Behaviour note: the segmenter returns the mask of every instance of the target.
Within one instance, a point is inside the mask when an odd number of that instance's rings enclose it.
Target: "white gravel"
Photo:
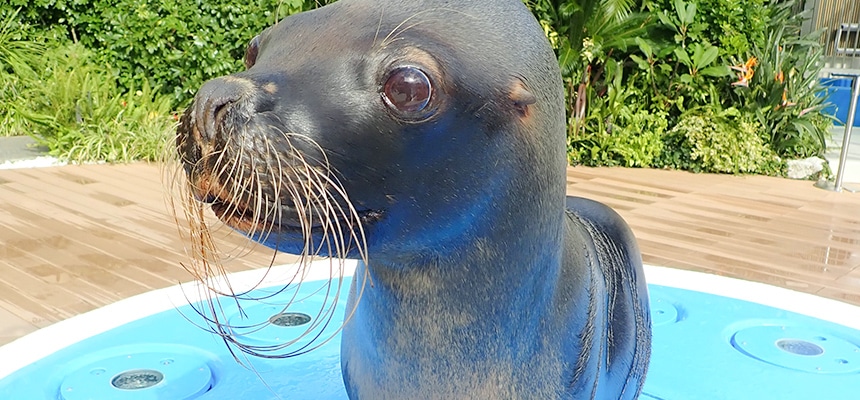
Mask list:
[[[10,161],[0,163],[0,170],[5,169],[30,168],[50,167],[57,166],[62,166],[68,163],[61,161],[54,157],[48,156],[40,156],[33,159]]]

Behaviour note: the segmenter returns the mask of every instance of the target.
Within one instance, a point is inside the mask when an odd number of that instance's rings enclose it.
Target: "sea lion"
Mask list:
[[[447,1],[343,0],[324,7],[286,18],[251,40],[245,57],[247,70],[205,83],[180,121],[176,143],[195,202],[209,206],[227,225],[272,248],[296,254],[318,254],[361,259],[349,297],[349,312],[342,333],[342,372],[351,399],[631,399],[639,396],[650,354],[649,304],[636,240],[623,220],[607,206],[581,198],[566,198],[565,112],[561,79],[555,56],[539,24],[520,0]]]

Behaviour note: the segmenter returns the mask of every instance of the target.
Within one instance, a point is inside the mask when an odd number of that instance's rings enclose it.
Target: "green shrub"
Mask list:
[[[28,134],[49,147],[51,154],[72,161],[122,161],[159,159],[172,134],[175,116],[172,111],[183,106],[205,80],[240,70],[246,44],[252,37],[284,15],[316,6],[316,0],[261,0],[250,4],[223,0],[202,0],[175,3],[152,0],[77,0],[70,2],[51,0],[12,0],[0,7],[0,135]]]
[[[770,153],[756,158],[759,141],[783,158],[821,155],[829,120],[819,113],[823,105],[817,96],[820,49],[809,37],[800,37],[799,28],[804,16],[793,12],[794,0],[527,0],[559,55],[568,103],[570,160],[591,165],[614,165],[671,167],[702,171],[774,173],[782,168]],[[154,0],[11,0],[0,7],[0,134],[28,132],[48,144],[56,154],[74,158],[102,157],[106,159],[153,158],[157,151],[134,150],[139,144],[156,143],[170,127],[170,111],[184,106],[203,81],[242,69],[241,59],[248,40],[283,16],[331,1],[297,0],[259,0],[248,4],[227,0],[197,0],[175,3]],[[759,63],[746,79],[735,81],[728,66],[738,66],[754,57]],[[691,131],[703,121],[713,124],[710,140]],[[116,147],[121,143],[130,143],[130,150]],[[752,160],[762,163],[753,169]]]
[[[15,10],[4,10],[0,16],[0,136],[8,136],[17,135],[25,131],[26,124],[23,117],[17,114],[16,108],[25,98],[26,87],[33,85],[38,85],[38,73],[36,67],[43,59],[45,49],[43,44],[26,38],[29,34],[27,27],[19,22],[19,13]]]
[[[738,86],[727,98],[746,107],[745,111],[755,116],[768,133],[768,142],[782,157],[803,158],[814,156],[822,156],[825,149],[827,129],[832,123],[831,119],[820,112],[825,107],[822,97],[818,95],[823,89],[818,78],[822,65],[820,61],[823,51],[817,41],[819,33],[814,32],[805,36],[799,34],[805,15],[793,13],[793,1],[773,5],[771,9],[772,22],[766,26],[764,41],[756,43],[750,53],[757,62],[754,73],[747,86]]]
[[[822,101],[818,94],[821,50],[812,36],[800,37],[800,24],[809,16],[797,12],[794,0],[643,0],[635,4],[627,0],[540,0],[529,3],[557,50],[566,85],[569,116],[569,154],[572,162],[590,165],[619,165],[679,168],[697,171],[779,174],[784,168],[779,158],[797,158],[823,154],[824,140],[830,121],[820,113]],[[698,133],[692,130],[703,122],[716,124]],[[641,25],[627,30],[631,20]],[[745,63],[756,60],[758,64],[748,68]],[[571,53],[582,55],[577,60]]]
[[[119,86],[127,90],[147,84],[173,96],[175,107],[183,107],[205,80],[242,70],[242,59],[248,41],[261,31],[288,14],[314,7],[317,2],[310,0],[261,0],[249,2],[238,2],[231,0],[201,0],[170,2],[159,0],[78,0],[69,2],[52,0],[13,0],[13,6],[21,6],[25,22],[32,26],[44,27],[55,32],[62,26],[69,38],[94,52],[97,62],[116,72]]]
[[[70,44],[64,46],[49,48],[44,54],[44,70],[40,71],[38,81],[22,85],[19,91],[22,97],[12,105],[12,111],[25,131],[50,149],[50,154],[71,161],[94,161],[125,162],[135,160],[157,160],[162,156],[163,148],[169,141],[174,123],[170,97],[158,94],[145,83],[140,90],[124,91],[111,71],[93,62],[93,55],[80,44]]]
[[[575,139],[571,146],[570,156],[572,163],[593,166],[603,165],[612,166],[618,165],[629,167],[650,167],[659,156],[663,148],[663,136],[667,127],[667,121],[665,115],[653,114],[643,110],[634,111],[627,109],[625,114],[612,116],[604,120],[597,119],[592,130],[581,139]]]
[[[691,22],[693,29],[688,35],[695,41],[708,43],[717,46],[721,49],[721,56],[728,56],[748,53],[756,43],[764,42],[765,25],[771,20],[768,10],[769,0],[693,0],[686,4],[695,4],[696,12]],[[645,8],[656,13],[662,12],[671,15],[677,8],[677,0],[650,0],[643,2]],[[667,31],[673,36],[677,32]]]
[[[676,138],[675,142],[683,149],[688,149],[689,158],[680,160],[696,165],[695,170],[705,172],[732,173],[749,173],[778,174],[782,171],[781,163],[775,152],[767,146],[762,138],[763,127],[753,119],[742,116],[738,110],[732,109],[716,113],[711,109],[693,111],[682,116],[679,122],[669,131],[668,135]]]
[[[206,80],[242,70],[242,58],[249,39],[277,20],[281,0],[260,4],[226,1],[169,2],[148,0],[117,0],[111,6],[102,9],[98,23],[83,25],[81,42],[96,51],[101,62],[111,65],[119,71],[119,83],[124,87],[139,87],[147,81],[161,85],[172,92],[178,104],[184,104]],[[283,12],[294,10],[302,4],[302,0],[293,0],[284,3]]]
[[[590,100],[585,117],[580,120],[580,129],[572,130],[569,139],[569,158],[572,163],[593,166],[602,165],[636,167],[650,167],[660,155],[663,148],[663,138],[668,126],[668,113],[660,111],[654,112],[636,107],[642,103],[643,92],[632,85],[624,86],[620,83],[624,80],[623,70],[619,63],[609,63],[604,67],[609,83],[605,88],[585,87],[586,95]],[[598,92],[604,90],[605,94],[599,97]]]

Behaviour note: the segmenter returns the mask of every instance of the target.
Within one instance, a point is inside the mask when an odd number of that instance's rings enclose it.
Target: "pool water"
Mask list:
[[[238,363],[220,338],[197,326],[206,322],[188,305],[141,318],[67,346],[0,379],[0,399],[55,400],[107,399],[111,400],[174,399],[347,399],[340,376],[338,330],[345,307],[342,299],[335,311],[336,319],[316,330],[321,339],[332,337],[330,341],[306,354],[286,359],[245,358],[240,354]],[[860,392],[860,331],[785,310],[723,296],[652,284],[650,289],[653,323],[653,346],[651,363],[642,399],[682,400],[697,399],[857,399]],[[275,289],[260,289],[254,296],[273,296],[264,302],[249,302],[243,306],[245,318],[234,303],[225,302],[225,312],[232,324],[249,324],[268,321],[276,322],[261,329],[247,329],[243,341],[265,346],[274,345],[295,337],[309,325],[328,299],[318,291],[322,282],[305,282],[298,291],[290,290],[275,294]],[[281,305],[295,296],[296,300],[285,315]],[[311,338],[300,339],[289,349],[301,349]]]

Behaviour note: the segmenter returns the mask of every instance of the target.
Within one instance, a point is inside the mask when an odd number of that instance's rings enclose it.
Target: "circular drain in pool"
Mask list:
[[[732,346],[742,354],[766,363],[798,371],[821,374],[860,373],[860,347],[849,341],[825,332],[799,326],[788,326],[766,325],[764,326],[751,326],[735,332],[731,339]]]
[[[274,325],[282,327],[293,327],[302,325],[306,324],[311,321],[311,317],[307,314],[294,312],[284,312],[273,315],[269,318],[269,322]]]
[[[824,349],[814,343],[805,340],[793,339],[781,339],[776,341],[776,345],[779,349],[792,354],[804,356],[817,356],[824,353]]]
[[[84,362],[82,366],[66,376],[59,389],[61,400],[107,399],[127,400],[154,399],[189,400],[194,399],[210,390],[213,384],[213,374],[208,365],[208,359],[199,354],[180,347],[165,345],[148,346],[150,351],[128,352],[128,347],[119,348],[114,352],[108,350],[102,354],[109,354],[103,358]]]
[[[156,370],[150,370],[134,370],[123,372],[113,378],[111,382],[112,386],[118,389],[129,390],[136,390],[149,388],[158,384],[164,379],[164,375],[160,372]]]
[[[325,296],[319,296],[296,301],[289,304],[289,310],[285,310],[283,305],[277,304],[252,304],[228,314],[227,322],[233,329],[234,336],[245,343],[252,343],[269,345],[274,344],[281,345],[289,343],[296,346],[302,346],[312,341],[316,336],[329,334],[322,332],[327,329],[332,334],[336,334],[337,324],[314,324],[316,316],[329,305],[319,299]],[[309,335],[306,331],[312,328],[315,333]]]

